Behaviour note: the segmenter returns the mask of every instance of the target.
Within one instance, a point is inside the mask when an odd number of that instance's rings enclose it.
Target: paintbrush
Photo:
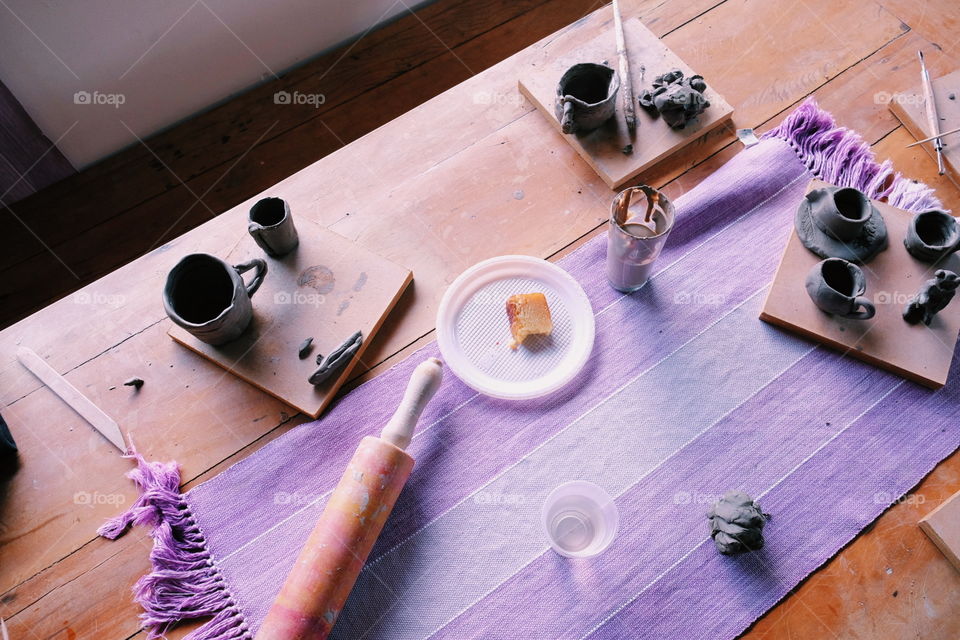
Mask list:
[[[943,145],[941,138],[940,127],[935,100],[935,96],[930,76],[925,64],[924,55],[922,51],[918,51],[918,55],[920,63],[922,80],[925,99],[926,113],[933,138],[934,146],[937,156],[938,172],[942,176],[945,172],[942,153]]]
[[[920,140],[905,146],[908,148],[921,144],[939,139],[960,132],[960,127],[944,132],[938,134],[930,137]]]
[[[443,365],[437,358],[430,358],[416,367],[398,409],[378,437],[368,436],[363,439],[295,562],[256,636],[256,640],[322,640],[328,636],[414,465],[414,459],[405,451],[421,413],[440,385]]]
[[[618,0],[613,0],[613,8],[618,58],[623,90],[624,116],[629,132],[633,134],[636,128],[636,114],[634,102],[633,84],[630,69],[621,14]]]

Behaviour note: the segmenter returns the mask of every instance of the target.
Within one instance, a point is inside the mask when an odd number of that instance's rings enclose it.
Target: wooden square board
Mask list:
[[[853,320],[828,315],[815,306],[805,289],[805,278],[810,269],[821,260],[802,245],[793,229],[760,315],[762,320],[785,328],[838,350],[842,353],[886,369],[931,388],[939,388],[945,385],[960,330],[960,297],[936,316],[930,326],[907,324],[900,315],[908,301],[939,267],[960,273],[960,258],[955,254],[935,267],[916,260],[906,251],[903,241],[912,214],[874,200],[885,221],[888,231],[888,247],[862,267],[867,281],[866,295],[876,306],[877,314],[870,320]],[[814,179],[806,192],[829,185]]]
[[[608,185],[614,189],[621,187],[645,170],[721,124],[732,116],[733,109],[710,85],[710,78],[705,78],[708,88],[706,96],[711,106],[694,121],[679,130],[672,129],[660,118],[653,118],[636,104],[637,125],[632,154],[626,155],[621,150],[631,141],[622,113],[622,96],[618,95],[616,115],[602,127],[585,135],[564,135],[564,137]],[[583,43],[579,30],[569,31],[546,43],[521,70],[518,88],[560,132],[561,126],[554,113],[556,87],[563,73],[572,65],[581,62],[607,62],[613,69],[618,69],[615,36],[611,25],[611,30]],[[624,31],[633,79],[635,102],[644,88],[650,88],[654,78],[673,69],[681,69],[687,78],[695,73],[659,39],[636,18],[624,21]]]
[[[918,140],[926,138],[933,134],[927,122],[925,100],[922,89],[919,85],[908,91],[895,94],[891,97],[890,109],[910,133]],[[960,127],[960,69],[945,76],[932,80],[941,131],[948,131]],[[946,175],[960,188],[960,132],[943,138],[944,147],[943,156]],[[932,142],[921,145],[936,163],[936,153]]]
[[[201,342],[176,324],[168,332],[173,339],[248,382],[306,414],[316,418],[332,400],[412,279],[411,272],[304,218],[296,218],[300,244],[295,251],[279,259],[267,257],[247,233],[225,260],[233,265],[255,257],[267,260],[268,271],[263,284],[253,297],[254,319],[246,332],[235,341],[216,347]],[[360,351],[337,376],[316,387],[308,383],[308,377],[318,367],[315,360],[317,353],[328,354],[357,330],[362,330],[364,338]],[[313,337],[314,349],[306,359],[298,359],[298,347],[307,337]]]
[[[919,523],[921,528],[953,565],[960,572],[960,493],[954,495],[944,503],[921,519]]]

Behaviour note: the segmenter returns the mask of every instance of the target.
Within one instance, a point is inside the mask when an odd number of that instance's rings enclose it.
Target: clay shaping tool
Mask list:
[[[960,132],[960,128],[956,128],[927,138],[925,138],[905,146],[909,148],[917,145],[936,140],[936,139],[945,137]]]
[[[945,171],[942,152],[943,146],[941,138],[939,119],[937,111],[932,83],[929,73],[925,65],[924,55],[922,51],[918,51],[925,101],[926,113],[933,138],[934,146],[937,156],[938,171],[939,175],[944,175]]]
[[[414,459],[404,450],[411,440],[415,426],[423,410],[438,388],[442,377],[442,363],[435,357],[416,366],[398,409],[378,437],[368,436],[362,440],[339,483],[331,495],[314,529],[308,538],[281,588],[254,640],[323,640],[328,636],[414,465]]]
[[[26,347],[19,347],[17,353],[18,360],[52,391],[86,420],[108,440],[122,452],[126,453],[126,447],[122,433],[117,423],[107,415],[41,358],[33,351]]]
[[[629,132],[633,134],[636,128],[636,116],[634,100],[633,84],[629,64],[621,13],[618,0],[613,0],[613,9],[619,65],[623,88],[624,116]]]

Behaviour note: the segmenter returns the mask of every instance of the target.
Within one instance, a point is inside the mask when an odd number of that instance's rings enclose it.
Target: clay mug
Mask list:
[[[904,242],[909,253],[917,259],[926,262],[935,262],[958,250],[960,246],[960,225],[955,217],[939,209],[934,209],[916,214],[911,221],[908,227]]]
[[[555,107],[555,115],[560,122],[563,134],[585,133],[598,128],[613,116],[616,110],[616,97],[620,87],[619,75],[611,68],[603,64],[587,63],[580,63],[572,66],[563,74],[556,88]]]
[[[807,292],[817,307],[830,314],[853,319],[870,319],[877,313],[875,307],[864,295],[866,288],[866,281],[862,270],[856,265],[840,258],[829,258],[818,263],[808,273],[805,284]]]
[[[811,200],[811,213],[815,224],[826,234],[838,240],[849,241],[858,237],[871,215],[872,211],[871,205],[865,194],[854,188],[847,187],[834,190],[826,189],[819,190],[817,197]]]
[[[210,254],[198,253],[185,256],[169,272],[163,293],[164,308],[171,320],[205,343],[219,345],[235,339],[245,331],[252,318],[252,307],[251,298],[260,286],[267,272],[266,262],[259,258],[233,266]],[[247,285],[241,275],[252,269],[256,270],[254,276]]]
[[[296,248],[299,242],[297,231],[294,224],[289,204],[280,198],[270,197],[260,200],[252,206],[249,213],[248,228],[249,232],[259,246],[271,257],[282,257]]]

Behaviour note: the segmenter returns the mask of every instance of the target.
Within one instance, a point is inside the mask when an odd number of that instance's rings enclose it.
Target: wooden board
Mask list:
[[[296,219],[300,242],[298,249],[280,259],[268,258],[247,233],[225,259],[233,265],[259,256],[267,260],[268,270],[265,280],[253,298],[254,317],[250,328],[237,340],[217,347],[201,342],[181,327],[173,324],[168,333],[178,342],[209,359],[225,369],[315,419],[332,400],[412,279],[411,272],[305,218],[300,217]],[[308,382],[308,376],[317,369],[316,354],[328,355],[357,330],[363,330],[364,342],[354,359],[333,378],[316,387]],[[298,356],[298,347],[308,337],[313,337],[313,352],[302,361]]]
[[[957,570],[960,571],[960,493],[957,493],[919,521],[919,526],[934,543]]]
[[[927,120],[923,91],[918,79],[918,85],[905,92],[891,94],[890,109],[912,135],[918,140],[927,138],[933,134]],[[933,79],[933,86],[940,123],[940,131],[948,131],[960,127],[960,69],[949,74]],[[943,138],[943,157],[946,175],[960,188],[960,134],[953,134]],[[936,161],[936,152],[932,142],[919,145]]]
[[[622,95],[618,95],[616,116],[600,128],[588,134],[563,136],[609,187],[616,189],[626,184],[645,170],[717,127],[732,116],[733,108],[710,86],[710,77],[705,77],[708,87],[706,94],[710,107],[694,121],[679,130],[672,129],[660,118],[654,118],[637,105],[637,126],[635,139],[631,140],[622,113]],[[586,41],[575,30],[555,39],[520,69],[519,89],[559,132],[561,126],[555,115],[555,94],[558,81],[569,67],[580,62],[605,62],[617,69],[615,38],[612,29]],[[637,19],[624,21],[624,30],[636,100],[644,88],[649,88],[654,78],[670,70],[680,68],[687,77],[696,73]],[[623,154],[623,148],[632,141],[632,154]]]
[[[908,301],[939,267],[960,273],[960,259],[954,254],[934,268],[911,257],[902,243],[912,214],[874,200],[884,218],[889,234],[889,246],[863,267],[867,282],[866,296],[874,302],[878,313],[870,320],[845,319],[826,314],[816,307],[806,292],[804,284],[807,273],[821,259],[806,249],[793,230],[760,315],[760,319],[798,333],[856,358],[886,369],[931,388],[939,388],[945,385],[960,330],[960,301],[956,301],[935,317],[930,327],[905,323],[900,314]],[[807,191],[829,185],[814,179]]]

